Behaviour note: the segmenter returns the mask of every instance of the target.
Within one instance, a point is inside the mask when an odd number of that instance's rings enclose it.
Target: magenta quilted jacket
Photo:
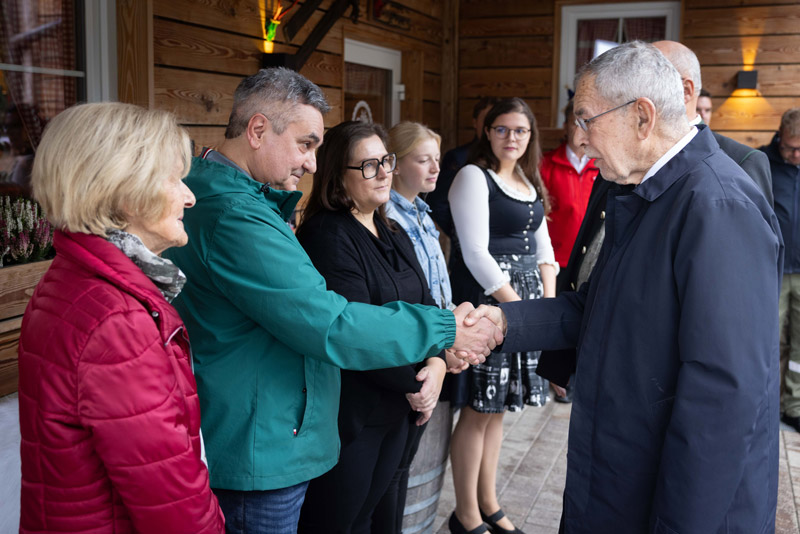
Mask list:
[[[58,532],[63,533],[224,533],[224,518],[209,487],[208,471],[201,460],[199,404],[189,358],[188,336],[178,315],[144,273],[116,247],[96,235],[55,232],[57,256],[36,289],[23,318],[19,349],[19,389],[22,477],[20,533]]]

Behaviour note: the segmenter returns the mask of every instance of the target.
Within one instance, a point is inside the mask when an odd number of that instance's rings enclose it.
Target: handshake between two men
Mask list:
[[[481,305],[476,309],[471,303],[466,302],[459,305],[453,312],[456,319],[457,330],[455,342],[448,352],[448,369],[452,372],[459,372],[469,364],[475,365],[483,362],[495,347],[503,342],[507,327],[505,316],[501,309],[495,306]]]

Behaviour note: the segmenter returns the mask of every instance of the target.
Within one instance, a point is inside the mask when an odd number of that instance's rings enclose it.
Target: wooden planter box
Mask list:
[[[0,269],[0,397],[16,392],[18,387],[18,342],[23,314],[37,284],[52,262],[49,260],[7,267]]]

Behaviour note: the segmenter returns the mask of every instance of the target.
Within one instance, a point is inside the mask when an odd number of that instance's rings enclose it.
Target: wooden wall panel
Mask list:
[[[154,15],[164,17],[205,27],[257,37],[263,37],[265,33],[264,26],[265,17],[264,2],[249,0],[172,0],[166,1],[154,1]]]
[[[779,1],[699,0],[684,4],[683,29],[684,43],[695,51],[702,66],[703,86],[712,94],[713,112],[711,128],[751,146],[757,147],[768,142],[779,125],[781,115],[786,109],[800,105],[800,3]],[[759,72],[758,90],[752,96],[740,96],[742,91],[736,91],[735,76],[746,64]]]
[[[711,38],[701,37],[684,39],[683,43],[694,51],[702,65],[743,65],[746,58],[759,64],[794,64],[800,57],[800,35],[784,35],[776,36],[766,35],[764,36],[736,37],[717,37]]]
[[[553,35],[553,16],[543,16],[541,17],[517,17],[480,19],[473,21],[465,19],[461,20],[460,34],[461,38],[476,37],[519,36]]]
[[[462,0],[460,4],[460,17],[466,19],[479,19],[487,17],[517,16],[532,15],[552,15],[554,11],[553,1],[530,1],[508,0],[492,0],[490,3],[485,0]]]
[[[800,13],[798,3],[792,5],[773,6],[743,7],[723,10],[717,9],[684,9],[683,32],[684,37],[745,36],[758,35],[796,34],[800,25]]]
[[[157,67],[155,71],[155,108],[168,110],[176,114],[181,123],[195,125],[205,124],[210,125],[225,125],[231,110],[233,93],[242,77]]]
[[[323,117],[325,128],[330,128],[344,121],[344,110],[343,105],[344,99],[343,90],[340,88],[331,88],[323,87],[322,89],[331,108],[329,112]]]
[[[440,75],[424,72],[423,81],[424,79],[423,95],[423,99],[427,101],[441,101],[442,85],[442,78]]]
[[[713,106],[713,113],[711,124],[715,131],[723,133],[730,130],[743,131],[763,131],[774,133],[779,126],[781,116],[786,109],[800,105],[800,99],[779,97],[774,98],[746,97],[731,97],[729,98],[712,98]]]
[[[546,127],[550,121],[550,105],[548,99],[524,99],[535,115],[539,128]],[[458,113],[458,122],[460,127],[472,131],[472,115],[473,109],[478,100],[477,98],[473,98],[467,99],[463,98],[459,100]]]
[[[534,37],[519,37],[511,39],[505,37],[497,38],[460,39],[459,51],[462,68],[509,67],[550,67],[553,62],[553,45],[551,36],[536,36]]]
[[[422,120],[423,114],[424,77],[423,62],[423,54],[419,51],[408,51],[402,54],[402,82],[405,87],[405,100],[401,102],[401,120],[417,121]]]
[[[221,73],[237,74],[242,76],[254,73],[259,69],[263,43],[261,38],[247,37],[235,34],[225,33],[212,29],[201,28],[166,19],[155,19],[154,24],[154,59],[156,64],[177,67],[198,69]]]
[[[217,147],[224,137],[225,127],[223,126],[190,126],[186,128],[190,137],[194,143],[195,155],[198,155],[202,147]]]
[[[739,142],[752,147],[757,148],[770,143],[774,135],[774,131],[758,132],[747,132],[725,131],[721,133]]]
[[[552,70],[548,68],[541,68],[519,69],[515,68],[503,69],[462,69],[460,73],[460,98],[478,98],[483,96],[512,97],[532,97],[549,98],[552,80]]]
[[[424,101],[423,104],[422,120],[421,122],[430,128],[439,131],[441,127],[440,102]]]
[[[18,346],[22,317],[11,319],[0,322],[0,397],[16,392],[18,389]]]
[[[789,65],[759,65],[758,70],[758,90],[761,96],[800,96],[800,63]],[[736,75],[742,66],[710,66],[702,68],[703,87],[713,95],[731,94],[736,88]]]

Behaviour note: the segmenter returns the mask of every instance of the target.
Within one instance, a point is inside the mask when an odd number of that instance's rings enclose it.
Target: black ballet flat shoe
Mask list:
[[[488,516],[481,511],[480,512],[482,519],[488,526],[489,530],[492,534],[525,534],[524,532],[517,528],[513,530],[504,529],[496,523],[505,516],[505,514],[502,509],[500,509],[492,515]]]
[[[479,526],[471,530],[467,531],[465,527],[461,523],[456,516],[455,511],[450,516],[448,525],[450,530],[451,534],[482,534],[487,532],[488,530],[487,526],[483,523]]]

